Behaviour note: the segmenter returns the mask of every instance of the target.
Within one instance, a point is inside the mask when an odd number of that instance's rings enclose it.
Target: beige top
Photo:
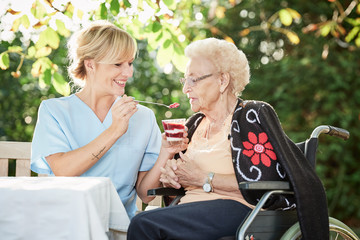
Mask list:
[[[235,175],[234,169],[232,161],[230,142],[228,138],[230,131],[232,114],[229,114],[223,125],[222,129],[217,134],[213,135],[209,138],[206,138],[206,134],[208,125],[206,121],[202,121],[195,132],[185,154],[190,158],[194,159],[200,168],[208,172],[214,172],[215,174],[214,178],[216,178],[216,173],[223,174],[231,174]],[[186,203],[190,202],[211,200],[220,199],[232,199],[238,201],[247,206],[253,208],[253,206],[247,203],[244,199],[239,190],[239,194],[237,197],[224,195],[213,192],[208,193],[203,190],[202,187],[188,187],[185,196],[181,198],[180,203]]]

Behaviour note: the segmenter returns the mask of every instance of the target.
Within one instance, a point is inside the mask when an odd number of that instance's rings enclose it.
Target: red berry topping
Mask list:
[[[169,108],[176,108],[180,106],[180,104],[178,103],[174,103],[170,105],[169,104]]]

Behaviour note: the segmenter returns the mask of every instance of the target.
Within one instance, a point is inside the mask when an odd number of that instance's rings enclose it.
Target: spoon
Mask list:
[[[141,101],[133,99],[137,102],[142,103],[152,104],[166,107],[170,109],[177,108],[181,105],[180,104],[175,102],[176,103],[173,103],[169,105],[164,104],[160,103],[156,103],[147,101]]]

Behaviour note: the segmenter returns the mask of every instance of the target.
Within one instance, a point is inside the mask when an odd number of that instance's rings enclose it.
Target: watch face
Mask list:
[[[205,183],[203,186],[203,190],[206,192],[210,192],[211,190],[211,185],[209,183]]]

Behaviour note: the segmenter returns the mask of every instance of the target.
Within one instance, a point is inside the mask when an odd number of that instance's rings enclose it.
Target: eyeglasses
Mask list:
[[[180,82],[183,86],[184,85],[186,81],[190,87],[191,87],[195,86],[198,81],[205,79],[213,75],[214,74],[209,74],[202,76],[198,78],[189,77],[187,78],[182,78],[181,77]]]

